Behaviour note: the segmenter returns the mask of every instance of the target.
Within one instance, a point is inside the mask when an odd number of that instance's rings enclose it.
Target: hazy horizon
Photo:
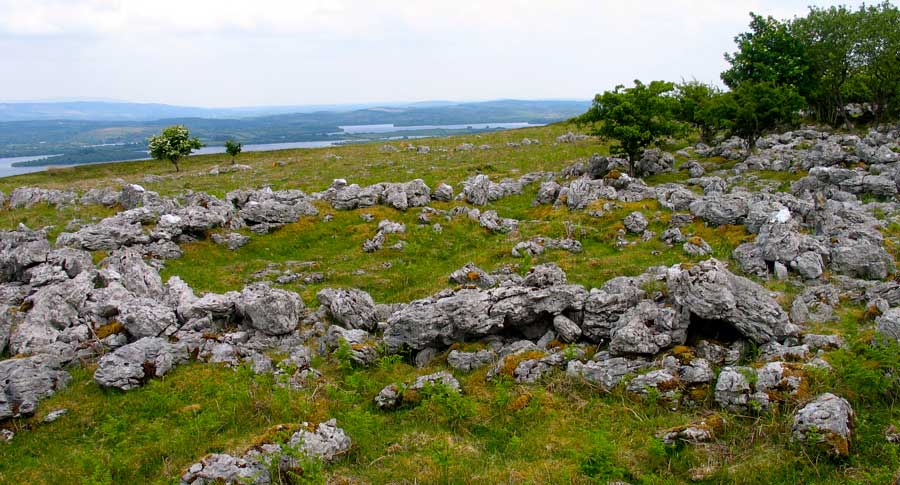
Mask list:
[[[9,102],[61,98],[104,98],[132,102],[216,108],[233,107],[412,103],[431,100],[478,101],[501,99],[590,99],[597,92],[634,79],[695,79],[714,83],[725,66],[723,53],[734,50],[733,36],[747,29],[750,11],[785,19],[806,13],[808,4],[823,6],[847,2],[751,0],[675,0],[664,3],[574,0],[551,2],[506,0],[484,3],[437,0],[425,2],[337,0],[226,2],[210,0],[141,2],[132,0],[0,0],[0,46],[6,54],[0,58],[0,91]]]

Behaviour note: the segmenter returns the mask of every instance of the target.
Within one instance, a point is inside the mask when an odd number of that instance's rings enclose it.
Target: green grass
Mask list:
[[[680,483],[891,483],[900,464],[899,448],[883,439],[884,428],[900,421],[896,385],[882,370],[900,368],[898,348],[871,346],[873,324],[859,307],[849,302],[838,311],[839,322],[816,322],[810,330],[842,334],[852,346],[825,354],[835,371],[809,374],[807,396],[830,389],[849,398],[858,416],[851,457],[840,462],[810,453],[789,440],[791,413],[800,403],[793,400],[758,418],[724,414],[725,428],[712,444],[667,448],[655,437],[659,431],[696,420],[705,409],[671,409],[665,404],[626,395],[620,388],[606,394],[556,371],[536,385],[518,385],[504,378],[488,382],[485,368],[459,377],[464,393],[460,396],[434,395],[417,405],[386,413],[375,408],[371,400],[383,386],[447,368],[443,353],[427,369],[414,369],[407,358],[386,357],[369,369],[352,368],[335,355],[314,359],[323,377],[299,392],[278,387],[272,378],[198,362],[183,366],[141,388],[125,393],[100,389],[92,380],[92,367],[74,367],[71,386],[40,404],[36,416],[3,423],[18,431],[12,444],[0,444],[0,483],[175,483],[185,467],[211,452],[241,453],[280,423],[318,422],[335,417],[355,442],[349,454],[323,470],[330,483],[606,483],[611,479],[650,484]],[[447,275],[470,261],[488,270],[511,264],[522,274],[537,263],[554,262],[566,270],[570,282],[596,288],[614,276],[639,274],[650,266],[693,261],[678,245],[670,248],[656,238],[643,242],[631,234],[622,250],[615,244],[625,215],[640,210],[658,235],[666,228],[672,213],[651,200],[624,204],[596,218],[583,211],[532,205],[536,183],[519,195],[505,198],[484,208],[521,221],[518,234],[492,234],[463,216],[450,221],[434,217],[444,228],[440,235],[417,223],[418,208],[403,212],[384,207],[338,212],[319,202],[320,216],[300,219],[233,252],[204,240],[184,245],[185,257],[167,262],[162,277],[180,276],[199,292],[239,290],[270,263],[287,270],[291,261],[313,261],[316,267],[294,270],[323,272],[325,281],[313,285],[288,284],[310,306],[316,306],[315,293],[323,287],[357,287],[369,292],[379,302],[405,302],[447,288]],[[422,178],[431,186],[443,180],[454,185],[479,171],[497,180],[539,170],[557,170],[594,153],[607,153],[606,146],[594,139],[555,147],[555,137],[571,128],[557,126],[442,139],[416,140],[432,148],[431,154],[380,151],[381,143],[319,149],[241,154],[239,162],[254,166],[254,172],[214,176],[200,174],[228,161],[221,154],[191,157],[182,176],[142,185],[170,196],[191,188],[221,195],[235,188],[264,185],[318,192],[340,177],[359,184]],[[24,185],[79,189],[117,184],[117,179],[140,183],[145,174],[172,175],[171,168],[158,162],[131,162],[57,170],[0,180],[0,191]],[[0,227],[53,225],[53,237],[73,218],[89,221],[111,215],[114,209],[38,207],[0,212]],[[698,221],[682,228],[685,236],[700,236],[713,247],[713,256],[728,262],[734,247],[753,238],[740,226],[709,227]],[[579,255],[553,249],[536,258],[513,258],[509,252],[516,243],[539,235],[558,238],[571,234],[585,248]],[[405,239],[406,249],[363,253],[362,243],[373,236],[381,218],[406,223],[407,234],[389,234],[386,247]],[[782,295],[780,302],[787,308],[800,287],[772,280],[763,284]],[[755,172],[757,176],[786,184],[803,174]],[[649,177],[650,184],[684,180],[684,171]],[[492,144],[493,150],[451,151],[463,142]],[[504,144],[527,137],[542,140],[541,146],[509,148]],[[40,422],[49,411],[64,407],[71,411],[53,424]],[[734,165],[721,159],[705,159],[710,171]],[[900,236],[896,223],[884,229],[889,241]],[[444,210],[459,203],[433,203]],[[360,219],[365,212],[374,216],[373,223]],[[709,399],[704,408],[717,409]]]

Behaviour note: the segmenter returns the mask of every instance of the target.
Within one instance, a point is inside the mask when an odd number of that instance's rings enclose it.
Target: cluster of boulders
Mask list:
[[[240,456],[221,453],[210,454],[188,468],[182,476],[180,483],[184,485],[199,485],[251,483],[263,484],[280,483],[292,472],[296,476],[302,476],[304,463],[297,457],[301,455],[307,458],[329,462],[348,452],[352,442],[343,429],[337,427],[336,420],[332,419],[314,426],[303,422],[285,443],[267,442],[257,444]],[[272,431],[285,431],[283,425]]]
[[[234,365],[248,361],[261,372],[273,372],[272,361],[262,352],[281,347],[295,362],[295,371],[307,370],[310,356],[299,351],[307,338],[298,331],[301,321],[309,316],[299,295],[256,282],[239,292],[198,296],[178,277],[171,277],[164,285],[156,268],[148,264],[134,247],[114,250],[95,268],[91,253],[67,247],[53,249],[43,233],[22,228],[0,234],[0,351],[24,357],[0,361],[0,418],[33,413],[36,401],[51,394],[69,382],[64,366],[76,360],[100,358],[94,378],[102,386],[130,390],[192,358]]]
[[[322,192],[311,194],[315,198],[329,202],[334,209],[347,210],[383,205],[400,210],[405,210],[411,207],[419,207],[427,205],[431,201],[432,191],[421,179],[400,183],[380,183],[364,187],[354,184],[349,184],[343,179],[336,179],[329,188]],[[447,190],[442,187],[442,193]]]
[[[179,198],[166,198],[132,183],[120,190],[115,200],[124,210],[99,222],[84,225],[74,232],[62,232],[57,239],[57,245],[92,251],[99,250],[113,250],[130,246],[145,255],[161,259],[177,258],[182,254],[178,244],[206,237],[209,232],[217,228],[240,229],[246,228],[256,233],[264,234],[304,216],[312,216],[318,213],[309,196],[298,190],[273,191],[267,188],[259,190],[239,190],[228,193],[224,200],[205,193],[190,192]],[[216,235],[215,241],[234,250],[247,242],[247,236],[232,232],[224,235]]]

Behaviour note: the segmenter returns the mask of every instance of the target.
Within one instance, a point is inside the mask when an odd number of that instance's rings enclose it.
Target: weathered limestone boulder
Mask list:
[[[145,337],[157,337],[174,333],[177,329],[177,319],[175,311],[169,306],[153,299],[147,298],[134,298],[123,302],[119,307],[119,313],[118,320],[135,340]]]
[[[298,453],[310,458],[326,461],[332,461],[349,450],[352,444],[351,440],[344,430],[336,426],[336,420],[332,419],[313,427],[305,421],[284,445],[267,442],[254,446],[242,456],[238,457],[227,454],[211,454],[189,467],[181,477],[180,485],[247,484],[269,484],[274,482],[272,472],[280,474],[296,469],[299,465],[297,457]],[[280,425],[281,430],[288,428]]]
[[[343,327],[350,329],[361,329],[369,331],[374,330],[378,322],[374,301],[368,293],[357,289],[337,289],[327,288],[317,292],[317,298],[322,307],[327,309],[330,316]]]
[[[73,204],[77,199],[77,194],[73,191],[64,191],[52,189],[47,189],[31,187],[18,187],[11,192],[9,199],[9,204],[11,208],[28,208],[40,203],[45,203],[58,206],[62,205]]]
[[[305,308],[302,300],[297,294],[289,291],[273,288],[264,283],[257,283],[244,288],[239,297],[235,302],[235,307],[238,313],[243,316],[245,324],[268,335],[281,335],[289,333],[296,329]]]
[[[693,215],[705,221],[710,225],[717,226],[728,224],[739,224],[743,222],[749,211],[748,195],[739,193],[729,194],[717,193],[707,194],[690,204],[690,210]]]
[[[472,289],[462,289],[456,292],[445,291],[429,298],[414,301],[390,316],[384,335],[384,341],[389,348],[396,349],[406,345],[413,349],[421,349],[435,345],[449,345],[458,341],[479,338],[493,333],[502,328],[503,315],[490,316],[489,312],[492,302],[490,293]]]
[[[103,250],[112,250],[137,244],[144,244],[150,241],[149,237],[145,234],[140,223],[135,221],[129,221],[121,214],[106,218],[97,223],[84,226],[74,233],[61,233],[57,239],[57,246],[68,246],[90,251]]]
[[[633,234],[642,234],[649,224],[645,216],[640,212],[635,211],[626,216],[623,222],[626,230]]]
[[[637,171],[639,175],[646,176],[664,172],[668,172],[673,171],[675,159],[671,153],[665,152],[657,148],[643,150],[643,154],[636,164]]]
[[[70,380],[70,376],[66,371],[62,370],[60,362],[55,358],[45,354],[40,354],[31,357],[6,359],[0,362],[0,421],[11,418],[30,415],[34,413],[39,401],[50,396],[67,385]]]
[[[617,323],[617,328],[612,332],[610,344],[610,354],[615,355],[632,355],[637,354],[654,355],[664,348],[684,343],[686,338],[689,321],[685,313],[674,308],[662,306],[647,301],[643,301],[623,314]]]
[[[618,327],[618,323],[623,314],[635,306],[644,298],[645,294],[637,280],[633,278],[619,277],[609,281],[599,289],[592,289],[586,299],[584,309],[584,318],[581,326],[584,336],[594,342],[610,338],[614,329]]]
[[[484,349],[473,352],[465,352],[457,350],[451,350],[447,357],[447,361],[451,368],[464,372],[470,372],[476,369],[483,367],[492,363],[496,360],[497,354],[492,350]]]
[[[833,271],[855,277],[866,279],[883,279],[895,272],[895,265],[893,259],[882,247],[879,235],[873,232],[844,235],[832,238],[830,249],[830,266]]]
[[[445,183],[440,183],[435,189],[432,195],[432,199],[438,201],[448,201],[452,200],[454,195],[452,186]]]
[[[272,483],[268,465],[261,460],[261,453],[255,452],[242,457],[237,457],[227,454],[216,453],[207,455],[197,463],[191,465],[187,471],[182,475],[180,485],[207,485],[222,484],[233,485],[247,483],[267,484]]]
[[[768,409],[770,399],[766,393],[754,391],[751,385],[751,379],[756,380],[756,370],[750,367],[727,366],[721,369],[715,388],[715,401],[721,406],[734,412],[761,411]]]
[[[495,278],[471,262],[465,265],[461,268],[453,272],[449,276],[449,281],[455,284],[468,286],[473,285],[483,289],[489,288],[495,286],[497,282]]]
[[[236,250],[245,245],[249,242],[250,238],[239,233],[231,232],[226,234],[214,234],[210,237],[214,243],[224,246],[233,251]]]
[[[504,234],[518,230],[518,221],[514,219],[500,217],[497,212],[493,210],[482,212],[478,219],[480,226],[489,230],[495,233],[500,233]]]
[[[635,359],[623,357],[611,357],[606,353],[601,352],[593,360],[583,363],[574,359],[567,364],[567,376],[582,378],[598,386],[605,391],[610,391],[624,379],[627,375],[648,367],[650,363],[644,359]]]
[[[786,314],[778,304],[763,287],[745,278],[735,275],[726,269],[724,264],[714,259],[710,259],[694,265],[678,265],[669,269],[666,279],[669,294],[676,304],[682,307],[695,316],[710,321],[716,321],[733,326],[739,333],[757,343],[764,343],[783,337],[792,331]]]
[[[119,192],[110,187],[103,187],[101,188],[93,188],[84,193],[79,200],[79,203],[83,205],[101,205],[111,207],[119,202]]]
[[[86,272],[78,275],[73,279],[42,287],[25,299],[25,305],[30,307],[23,320],[15,326],[10,335],[9,348],[16,353],[29,353],[46,346],[58,340],[62,332],[80,324],[80,314],[89,293],[94,287],[93,272]]]
[[[311,458],[316,458],[325,461],[332,461],[339,456],[347,452],[351,448],[352,441],[342,428],[337,427],[335,418],[316,425],[314,432],[307,430],[304,426],[292,436],[286,445]]]
[[[463,182],[463,193],[467,202],[474,205],[485,205],[488,201],[488,193],[491,183],[489,177],[483,174],[479,174]]]
[[[567,282],[567,277],[564,271],[555,263],[545,263],[532,267],[525,276],[522,282],[523,286],[538,288],[545,288],[560,285],[565,285]]]
[[[795,413],[792,428],[792,437],[797,441],[822,448],[829,454],[839,456],[849,456],[854,419],[854,412],[848,401],[831,393],[826,393],[821,395],[801,408]]]
[[[383,339],[388,348],[395,350],[405,346],[418,350],[428,347],[448,346],[456,342],[478,339],[505,329],[517,331],[528,337],[537,338],[544,334],[552,325],[552,317],[559,314],[578,314],[583,307],[586,293],[583,287],[576,285],[555,285],[542,288],[522,286],[503,286],[486,290],[464,288],[457,291],[446,290],[426,299],[414,301],[393,313],[388,320]]]
[[[156,299],[161,299],[164,295],[164,289],[158,272],[152,267],[145,263],[140,253],[134,249],[126,248],[112,253],[106,260],[106,272],[101,274],[108,280],[118,281],[127,289],[138,296]]]
[[[876,318],[876,331],[883,336],[891,339],[900,341],[900,308],[892,308]]]
[[[153,377],[161,377],[177,365],[187,360],[188,354],[184,347],[172,344],[163,339],[154,337],[145,337],[133,343],[121,347],[101,358],[93,378],[101,387],[113,387],[123,390],[129,390],[139,387]]]
[[[572,343],[577,341],[581,336],[582,332],[580,327],[573,321],[564,315],[556,315],[553,319],[553,327],[559,337],[560,340],[567,343]]]

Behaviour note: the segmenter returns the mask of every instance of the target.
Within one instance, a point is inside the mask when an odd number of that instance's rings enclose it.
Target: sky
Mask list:
[[[529,99],[589,99],[596,93],[636,79],[697,80],[718,83],[718,75],[726,66],[722,53],[734,50],[733,37],[747,28],[750,11],[782,18],[805,15],[808,5],[825,6],[860,2],[773,0],[199,0],[0,0],[0,100],[103,99],[215,107],[426,101],[430,100],[471,101],[504,98]]]

